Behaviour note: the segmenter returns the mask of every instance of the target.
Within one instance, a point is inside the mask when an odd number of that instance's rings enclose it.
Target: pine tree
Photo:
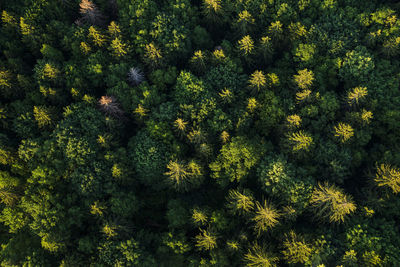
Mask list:
[[[175,129],[181,132],[184,132],[186,129],[187,124],[189,123],[180,118],[179,118],[174,121],[174,125]]]
[[[354,136],[354,131],[352,127],[348,124],[344,123],[339,123],[338,125],[334,127],[335,133],[335,137],[336,137],[343,143],[347,142],[350,138]]]
[[[200,185],[202,181],[202,170],[199,164],[198,165],[195,161],[191,161],[187,164],[180,162],[171,160],[167,165],[168,172],[164,173],[168,178],[169,183],[178,191],[187,191],[194,187]]]
[[[377,167],[377,172],[374,179],[375,183],[380,187],[390,188],[393,192],[395,194],[399,193],[400,191],[400,170],[387,164],[381,164],[381,165]]]
[[[52,124],[52,120],[50,112],[48,108],[41,106],[34,106],[34,107],[33,111],[35,119],[37,122],[39,127],[41,128],[45,126],[50,125]]]
[[[144,75],[140,69],[135,67],[133,67],[129,69],[128,74],[128,82],[129,82],[131,86],[136,86],[140,84],[144,81]]]
[[[236,190],[230,190],[227,198],[228,202],[228,207],[234,215],[235,214],[243,215],[251,212],[254,208],[254,200],[252,196],[246,191],[243,192],[243,194]]]
[[[199,234],[195,237],[196,241],[196,247],[200,248],[198,249],[201,250],[212,250],[216,248],[217,246],[217,237],[210,232],[202,229],[200,229],[200,234]]]
[[[294,75],[294,80],[297,86],[301,89],[309,89],[311,86],[314,80],[314,75],[312,71],[307,69],[302,69],[304,70],[299,70],[297,75]]]
[[[119,25],[114,21],[112,21],[108,27],[108,30],[111,36],[115,38],[119,37],[121,33],[121,31]]]
[[[154,67],[159,66],[161,63],[162,58],[163,58],[160,50],[152,43],[145,45],[145,60],[146,60],[148,64]]]
[[[94,44],[100,47],[104,45],[102,44],[105,44],[106,40],[105,36],[100,33],[95,27],[91,26],[89,29],[88,37],[91,38]]]
[[[300,126],[302,121],[300,116],[296,114],[292,115],[287,116],[286,120],[289,127],[292,128],[296,128]]]
[[[319,184],[314,190],[310,202],[314,209],[316,216],[320,219],[327,220],[332,223],[339,223],[344,222],[347,216],[354,212],[356,210],[356,206],[353,202],[351,197],[343,193],[342,189],[339,188],[333,185],[329,185],[326,181],[324,185]]]
[[[208,20],[210,20],[210,22],[217,23],[221,20],[222,14],[223,16],[222,1],[220,0],[203,0],[203,4],[202,6],[204,15],[205,15]]]
[[[113,96],[102,96],[98,101],[100,109],[106,114],[109,115],[120,118],[121,117],[123,116],[123,112],[120,108],[119,104]]]
[[[249,31],[251,26],[255,23],[255,20],[251,14],[251,13],[246,10],[242,10],[238,15],[238,18],[234,25],[238,30],[240,34],[244,34],[248,32]]]
[[[227,143],[230,137],[229,133],[227,131],[223,131],[220,136],[220,138],[223,144]]]
[[[112,40],[111,44],[111,48],[112,54],[118,58],[123,56],[127,55],[128,51],[128,46],[121,41],[118,37],[113,40]]]
[[[258,243],[255,243],[248,251],[244,256],[245,261],[247,262],[246,265],[248,267],[273,267],[277,266],[277,262],[279,261],[279,258],[275,256],[271,253],[267,252],[265,248],[261,247]]]
[[[208,220],[207,216],[204,211],[196,208],[192,210],[192,218],[195,224],[200,225],[204,225],[206,224]]]
[[[279,223],[278,219],[279,219],[281,215],[279,211],[275,209],[272,205],[265,200],[263,205],[262,205],[258,202],[256,202],[256,208],[255,215],[252,220],[253,221],[255,222],[254,228],[258,234],[259,235],[263,232],[267,231],[275,226]]]
[[[290,134],[288,137],[289,142],[291,143],[292,149],[295,152],[302,151],[306,151],[310,150],[310,149],[313,144],[313,140],[312,136],[302,131],[301,131]]]
[[[88,0],[82,0],[79,6],[80,6],[80,14],[83,16],[75,22],[79,25],[86,23],[92,25],[96,25],[100,26],[104,25],[105,19],[105,18],[98,8],[92,1]]]
[[[204,52],[200,50],[196,50],[198,51],[195,51],[191,59],[190,58],[190,62],[193,68],[200,72],[204,71],[206,68],[206,56]]]
[[[261,89],[265,88],[266,84],[266,78],[263,72],[261,71],[255,71],[251,76],[249,82],[250,87],[257,90],[258,93]]]
[[[271,24],[268,28],[268,35],[271,36],[274,41],[278,41],[282,39],[283,35],[283,26],[281,22],[279,21],[274,21],[276,22],[271,22]]]
[[[219,95],[224,103],[231,103],[233,99],[234,96],[233,95],[232,91],[227,88],[223,88],[225,89],[222,89],[220,93],[219,94]]]
[[[254,50],[254,42],[250,36],[248,35],[246,35],[240,40],[238,42],[239,49],[241,53],[245,56],[251,55]]]
[[[356,105],[360,102],[367,96],[368,92],[366,87],[356,87],[349,91],[347,97],[347,101],[350,106]]]
[[[312,91],[307,89],[301,91],[296,93],[296,99],[298,103],[301,102],[302,102],[310,98]]]
[[[285,239],[283,243],[284,250],[282,252],[283,255],[285,260],[290,264],[302,263],[303,264],[308,261],[312,254],[312,248],[306,243],[302,237],[297,235],[294,231],[290,231],[285,237]]]
[[[259,48],[259,53],[263,56],[264,60],[269,59],[270,59],[273,53],[274,49],[271,37],[267,36],[263,36],[260,40],[260,44],[258,50]]]

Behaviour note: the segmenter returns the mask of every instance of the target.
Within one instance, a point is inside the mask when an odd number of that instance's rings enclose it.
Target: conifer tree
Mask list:
[[[255,213],[255,215],[252,220],[253,221],[255,222],[254,228],[258,235],[259,235],[263,232],[265,232],[277,225],[279,222],[278,220],[281,216],[280,212],[276,209],[275,209],[273,205],[264,200],[264,202],[262,206],[259,202],[256,202]]]
[[[307,69],[302,69],[304,70],[299,70],[297,74],[295,75],[294,76],[294,80],[297,86],[301,89],[305,90],[310,88],[314,80],[314,75],[312,71]]]
[[[247,214],[253,210],[254,208],[254,200],[252,196],[246,191],[244,191],[242,195],[238,190],[230,190],[227,198],[228,202],[228,206],[232,213],[242,215]]]
[[[244,256],[244,258],[246,262],[246,266],[249,267],[273,267],[277,266],[277,265],[279,258],[275,256],[257,243],[254,243],[252,246]]]
[[[265,88],[266,84],[266,78],[263,72],[261,71],[255,71],[251,76],[250,81],[249,79],[249,84],[251,88],[256,89],[257,93],[258,92],[262,89]]]
[[[400,170],[387,164],[382,163],[377,167],[377,171],[374,180],[378,187],[390,188],[394,194],[396,194],[400,192]]]
[[[344,222],[347,217],[356,210],[356,206],[352,200],[351,196],[349,196],[343,193],[342,189],[339,188],[333,185],[331,185],[326,182],[323,184],[318,184],[315,189],[310,200],[311,204],[314,208],[315,215],[320,219],[326,220],[332,223],[340,223]]]
[[[41,128],[52,124],[52,120],[50,112],[48,108],[41,106],[34,106],[33,112],[34,114],[35,119],[37,122],[39,127]]]
[[[103,15],[99,9],[92,1],[88,0],[82,0],[80,4],[79,3],[80,9],[80,14],[83,16],[78,20],[75,22],[79,25],[86,23],[91,25],[95,25],[100,26],[104,25],[105,19],[104,15]]]
[[[238,43],[239,49],[241,53],[245,56],[251,55],[254,49],[254,42],[250,36],[248,34],[238,41]]]
[[[207,251],[208,250],[212,250],[216,248],[217,246],[217,240],[216,236],[209,231],[208,231],[201,229],[200,230],[200,234],[199,234],[195,237],[196,241],[196,248],[197,246],[199,250],[203,250]]]
[[[303,264],[308,261],[312,254],[312,248],[303,240],[305,239],[298,235],[293,231],[290,231],[285,237],[285,239],[283,243],[284,249],[282,253],[287,263],[292,264],[300,263]]]
[[[336,137],[343,143],[347,142],[350,138],[354,136],[354,131],[352,127],[348,124],[344,123],[339,123],[338,125],[334,127],[335,133],[335,137]]]
[[[102,96],[98,101],[100,109],[105,113],[108,115],[110,115],[116,117],[120,117],[123,115],[123,111],[120,108],[119,104],[113,96]]]

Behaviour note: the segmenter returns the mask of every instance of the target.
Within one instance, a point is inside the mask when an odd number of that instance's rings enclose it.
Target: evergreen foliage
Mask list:
[[[0,0],[0,266],[123,266],[164,267],[233,266],[400,266],[400,48],[400,4],[393,0],[168,0]]]

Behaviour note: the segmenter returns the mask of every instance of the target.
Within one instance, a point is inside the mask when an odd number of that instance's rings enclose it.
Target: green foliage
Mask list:
[[[259,180],[262,186],[262,188],[269,196],[273,197],[283,204],[292,208],[298,215],[307,205],[308,199],[310,198],[312,189],[312,180],[300,177],[300,171],[296,172],[296,168],[292,164],[288,163],[286,159],[280,156],[278,157],[268,157],[261,162],[258,169]]]
[[[138,133],[135,137],[131,139],[128,146],[131,159],[135,167],[135,169],[138,179],[144,184],[148,186],[153,186],[156,188],[164,188],[165,186],[163,182],[165,178],[162,176],[165,171],[165,167],[168,162],[168,156],[169,152],[167,147],[162,143],[149,136],[149,134],[144,131]]]
[[[400,266],[399,200],[400,184],[400,107],[399,76],[400,34],[399,5],[396,1],[308,0],[169,0],[9,0],[0,3],[0,266],[278,266]]]

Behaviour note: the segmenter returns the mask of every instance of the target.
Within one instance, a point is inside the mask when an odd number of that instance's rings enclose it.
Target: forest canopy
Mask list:
[[[393,0],[7,0],[0,3],[0,266],[166,266],[243,266],[256,267],[281,266],[400,266],[400,18],[400,2]]]

